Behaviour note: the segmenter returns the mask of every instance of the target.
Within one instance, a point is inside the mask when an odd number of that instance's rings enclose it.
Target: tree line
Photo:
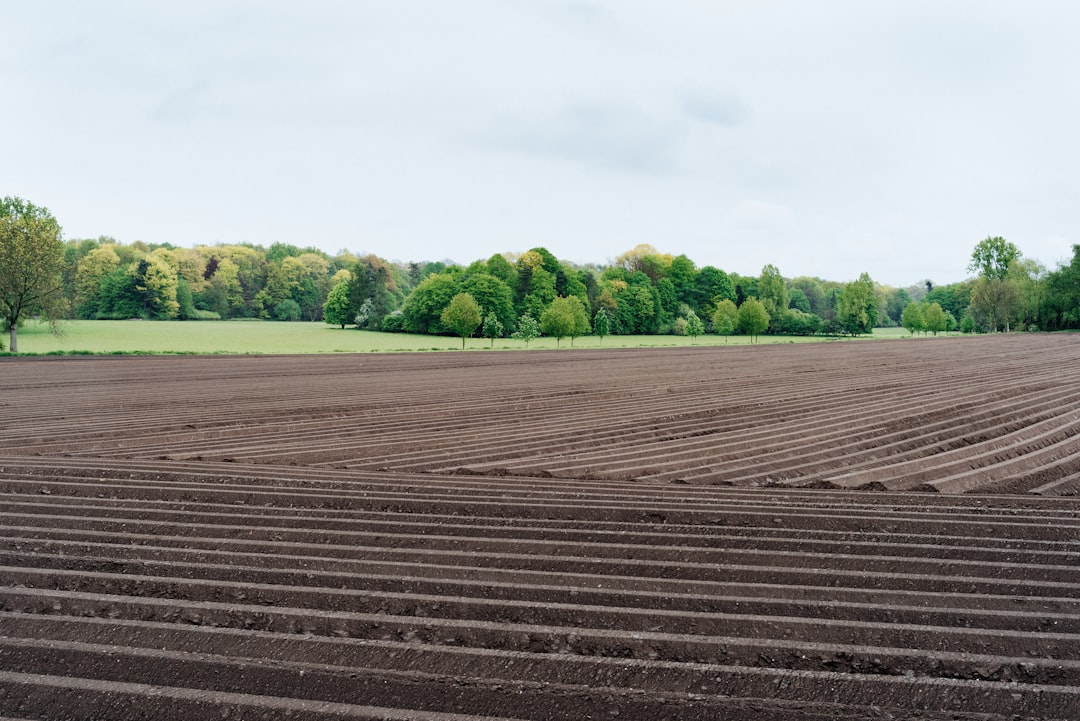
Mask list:
[[[912,332],[1080,329],[1080,245],[1074,247],[1074,259],[1050,271],[1001,237],[986,238],[975,246],[969,269],[977,275],[961,282],[936,286],[928,280],[902,289],[876,283],[866,274],[846,283],[811,277],[786,277],[771,263],[755,276],[744,276],[639,244],[603,266],[571,264],[539,246],[522,253],[499,254],[464,265],[445,262],[392,262],[374,255],[328,254],[318,249],[282,243],[176,247],[168,244],[120,243],[110,238],[61,240],[60,226],[47,210],[10,196],[0,201],[0,310],[14,350],[18,323],[31,314],[47,318],[185,320],[251,318],[317,321],[372,330],[495,338],[513,336],[527,341],[541,334],[572,340],[582,335],[669,334],[696,336],[709,331],[724,334],[860,334],[878,327],[902,326]]]

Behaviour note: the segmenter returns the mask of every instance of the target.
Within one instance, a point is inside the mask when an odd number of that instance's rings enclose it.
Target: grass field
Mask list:
[[[26,353],[86,352],[97,353],[143,352],[147,353],[250,354],[334,353],[453,350],[462,348],[460,338],[370,332],[332,327],[322,323],[289,323],[266,321],[214,321],[180,322],[131,320],[127,321],[71,321],[61,324],[62,335],[51,335],[47,325],[31,322],[18,332],[19,352]],[[575,339],[575,348],[662,347],[744,345],[751,341],[746,335],[727,338],[705,334],[692,343],[690,337],[670,336],[607,336],[602,340],[591,336]],[[824,338],[761,336],[758,340],[763,344],[821,342]],[[505,338],[494,341],[494,350],[516,350],[526,348],[523,342]],[[900,338],[909,335],[902,329],[878,329],[873,338]],[[530,349],[555,349],[554,338],[539,338],[529,342]],[[489,350],[489,339],[471,338],[465,343],[468,350]],[[563,339],[562,348],[570,348],[570,339]]]

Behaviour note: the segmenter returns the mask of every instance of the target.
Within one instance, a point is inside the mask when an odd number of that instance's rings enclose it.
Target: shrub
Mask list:
[[[383,318],[381,328],[382,332],[404,332],[404,315],[400,310],[396,310]]]
[[[273,310],[273,316],[276,320],[283,321],[299,321],[303,313],[300,306],[295,300],[290,299],[286,299],[276,304]]]

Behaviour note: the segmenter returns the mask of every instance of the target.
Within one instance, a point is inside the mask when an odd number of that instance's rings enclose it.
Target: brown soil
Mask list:
[[[1062,335],[748,348],[296,357],[161,357],[17,359],[0,362],[0,719],[822,719],[1070,719],[1080,717],[1080,499],[1080,337]]]

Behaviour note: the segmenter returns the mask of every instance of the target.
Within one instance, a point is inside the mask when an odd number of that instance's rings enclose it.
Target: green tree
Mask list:
[[[1013,262],[1021,257],[1021,253],[1017,246],[1001,237],[988,237],[977,244],[973,250],[968,270],[973,272],[977,272],[985,278],[1001,280],[1005,279],[1009,269]]]
[[[1073,246],[1073,257],[1070,263],[1062,263],[1056,270],[1049,273],[1045,282],[1046,288],[1045,311],[1046,322],[1049,329],[1068,329],[1080,327],[1080,243]]]
[[[501,254],[494,254],[487,260],[486,265],[487,273],[503,281],[508,287],[512,289],[516,286],[517,280],[517,272],[514,266]]]
[[[207,267],[207,282],[203,292],[199,294],[206,309],[217,313],[223,318],[244,317],[245,305],[242,286],[239,279],[239,268],[233,261],[228,258],[217,259],[212,257]]]
[[[789,290],[790,298],[788,308],[798,310],[808,314],[812,312],[810,302],[804,291],[800,288],[794,287]]]
[[[814,314],[810,313],[806,313],[796,308],[789,308],[785,314],[779,327],[779,331],[784,334],[791,335],[813,335],[820,332],[823,324],[821,318]]]
[[[974,280],[965,280],[957,283],[935,286],[925,293],[921,300],[929,303],[937,301],[947,313],[951,313],[955,316],[962,316],[970,306],[972,292],[974,288]]]
[[[274,306],[272,313],[275,320],[284,321],[299,321],[302,316],[302,310],[300,304],[291,298],[287,298]]]
[[[1048,272],[1044,265],[1035,260],[1022,258],[1014,261],[1008,271],[1006,280],[1016,287],[1019,298],[1019,309],[1018,318],[1031,330],[1036,330],[1045,323],[1043,317],[1046,313],[1047,283]]]
[[[907,306],[911,304],[912,299],[906,290],[902,289],[894,289],[887,294],[884,312],[895,324],[903,326],[902,315]]]
[[[489,338],[491,342],[490,348],[493,347],[494,340],[502,335],[504,328],[498,317],[493,311],[489,311],[484,317],[482,329],[483,336]]]
[[[630,284],[617,297],[617,316],[619,320],[620,331],[627,334],[647,334],[656,332],[659,318],[658,295],[643,272],[632,275]]]
[[[349,294],[350,310],[354,315],[367,299],[371,301],[372,309],[363,326],[371,330],[380,330],[383,318],[393,311],[400,294],[390,266],[378,256],[370,255],[358,261],[351,272],[350,290]],[[409,330],[420,333],[437,332],[430,330],[429,326],[436,323],[439,315],[454,293],[448,295],[444,293],[434,297],[423,297],[417,299],[423,306],[422,319],[406,312],[405,322],[416,321],[423,329]],[[456,289],[456,279],[452,284]]]
[[[738,328],[751,336],[752,342],[756,342],[756,338],[768,328],[770,319],[769,315],[764,305],[754,297],[748,297],[738,309]]]
[[[338,282],[331,290],[323,309],[324,321],[329,324],[338,325],[344,330],[346,324],[350,322],[349,283],[346,279]]]
[[[730,276],[723,271],[712,266],[704,266],[697,273],[694,283],[694,301],[687,304],[698,313],[710,317],[717,303],[722,299],[736,300],[736,294],[735,287]]]
[[[126,319],[139,317],[141,307],[134,274],[130,270],[130,266],[117,268],[102,279],[99,289],[96,318],[103,319]]]
[[[440,319],[442,311],[459,290],[457,278],[452,273],[435,273],[424,277],[406,299],[402,309],[403,313],[402,326],[406,332],[422,334],[440,334],[448,331]]]
[[[739,312],[737,307],[733,301],[729,299],[723,299],[717,305],[712,317],[712,321],[714,329],[718,334],[725,336],[725,340],[737,330],[739,323]]]
[[[696,340],[696,338],[704,333],[704,325],[697,314],[690,310],[686,317],[686,324],[685,331],[686,335],[690,336],[692,345]]]
[[[697,270],[693,262],[685,255],[680,255],[673,258],[668,272],[668,276],[673,284],[677,301],[691,305],[696,305],[696,290],[695,286]]]
[[[462,348],[464,351],[466,338],[472,335],[480,325],[482,320],[482,310],[471,294],[463,292],[455,295],[441,314],[440,319],[443,325],[462,338]]]
[[[948,325],[946,313],[938,303],[931,303],[925,305],[921,310],[924,330],[932,333],[936,336],[938,332],[947,330]]]
[[[112,245],[106,245],[91,250],[78,261],[75,277],[75,307],[77,316],[86,319],[95,318],[99,310],[101,285],[105,277],[116,270],[120,265],[120,259]]]
[[[1021,253],[1015,245],[1001,237],[988,237],[977,244],[973,251],[968,270],[979,273],[980,277],[972,291],[971,308],[976,321],[991,331],[1003,328],[1007,333],[1010,329],[1010,319],[1019,312],[1020,298],[1018,289],[1007,278],[1011,265],[1021,257]]]
[[[874,283],[867,273],[862,273],[858,280],[846,284],[840,293],[837,303],[837,321],[841,329],[852,335],[872,332],[877,320],[877,301]]]
[[[515,317],[512,292],[509,286],[502,280],[485,272],[475,274],[467,278],[461,287],[462,291],[470,294],[484,310],[485,314],[494,313],[496,317],[504,329],[511,328]]]
[[[540,317],[540,326],[543,333],[557,338],[557,347],[561,346],[561,338],[566,337],[571,337],[571,348],[575,338],[589,332],[588,318],[583,304],[577,296],[564,297],[556,298]]]
[[[1010,321],[1018,312],[1020,305],[1020,295],[1015,285],[1004,279],[988,277],[981,277],[976,281],[971,298],[971,311],[976,323],[991,332],[999,330],[1010,332]]]
[[[20,322],[28,315],[36,314],[49,320],[52,332],[58,332],[57,322],[63,315],[65,308],[61,275],[63,266],[64,248],[59,224],[48,210],[16,197],[4,197],[0,202],[0,320],[10,333],[9,346],[11,352],[17,352],[17,329]]]
[[[763,268],[757,284],[757,290],[758,298],[764,306],[770,317],[770,331],[777,332],[783,320],[783,316],[788,308],[790,298],[785,281],[776,266],[767,263]]]
[[[140,304],[140,317],[151,319],[162,319],[175,318],[179,310],[179,305],[176,299],[178,281],[176,273],[163,258],[155,254],[150,254],[133,265],[131,272],[135,279],[135,290],[138,295]]]
[[[593,331],[600,339],[601,344],[604,337],[610,333],[610,318],[605,308],[601,307],[595,312],[593,323]]]
[[[530,314],[525,313],[518,319],[517,328],[511,335],[512,338],[524,341],[527,348],[530,341],[541,335],[540,323]]]
[[[374,304],[372,298],[364,298],[364,300],[354,315],[352,320],[358,329],[364,329],[374,312]]]
[[[178,307],[177,318],[181,320],[191,320],[198,318],[198,312],[195,307],[192,293],[190,283],[182,277],[178,277],[177,284],[177,301]]]
[[[912,335],[925,329],[925,324],[921,305],[913,302],[905,306],[901,315],[901,323],[904,328],[909,331]]]

